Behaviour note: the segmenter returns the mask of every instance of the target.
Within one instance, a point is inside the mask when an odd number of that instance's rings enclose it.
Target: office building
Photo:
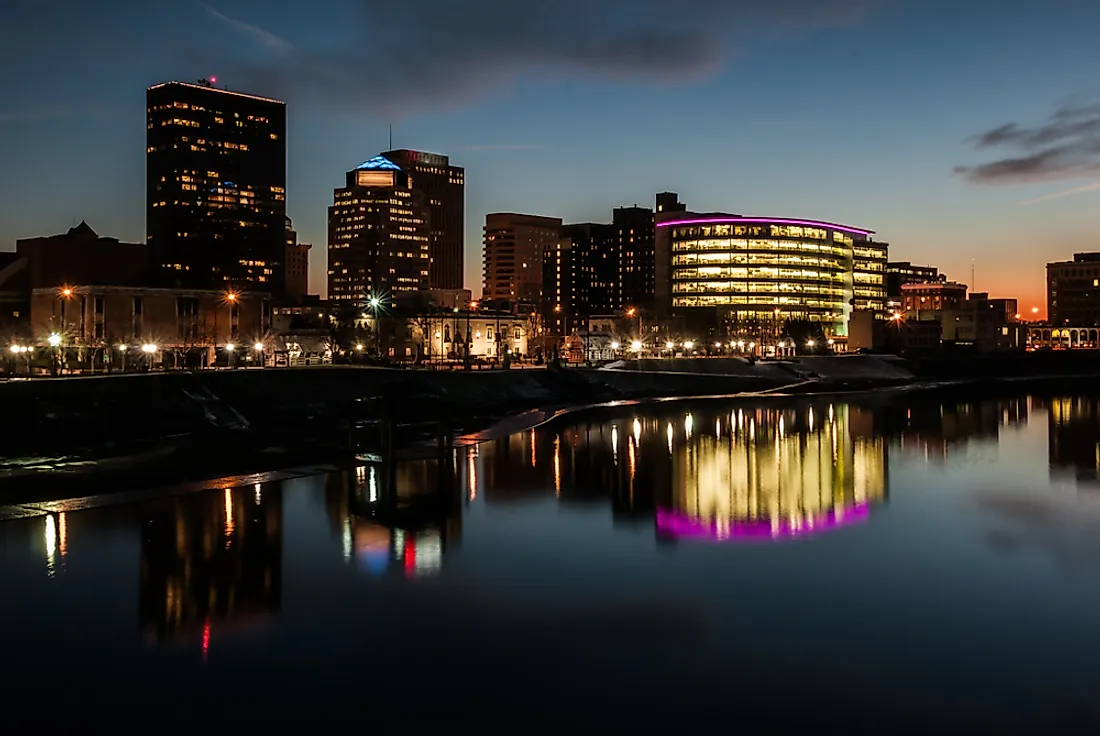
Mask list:
[[[253,289],[282,292],[284,279],[286,196],[286,109],[282,101],[215,88],[211,80],[194,84],[172,82],[155,85],[147,90],[147,243],[173,283],[196,288]]]
[[[886,273],[886,294],[889,299],[898,300],[902,295],[901,287],[906,284],[927,283],[941,283],[946,281],[946,276],[940,273],[936,267],[915,265],[907,262],[888,262]]]
[[[464,287],[464,250],[465,224],[464,169],[450,164],[448,156],[419,151],[400,149],[381,154],[410,175],[413,189],[423,192],[428,206],[430,229],[430,252],[429,287],[433,289],[460,289]]]
[[[562,233],[562,220],[558,218],[512,213],[493,213],[486,215],[484,230],[483,300],[538,303],[541,297],[543,253],[557,245]]]
[[[927,282],[905,284],[901,288],[901,312],[905,318],[920,318],[920,312],[927,312],[960,309],[967,299],[967,285],[958,283],[942,281],[940,282]]]
[[[345,186],[334,190],[334,205],[328,209],[328,300],[337,305],[355,304],[365,306],[373,296],[388,301],[403,292],[419,291],[428,288],[430,256],[429,210],[425,195],[412,187],[412,177],[399,166],[383,156],[377,156],[346,173]]]
[[[1053,326],[1100,327],[1100,252],[1074,254],[1073,261],[1047,263],[1047,288],[1048,320]]]
[[[763,325],[802,320],[819,323],[827,334],[846,336],[848,319],[853,310],[884,311],[887,244],[872,241],[873,231],[819,221],[680,212],[657,214],[657,262],[668,261],[669,278],[666,286],[658,279],[658,310],[685,316],[693,329],[714,329],[722,325]]]
[[[308,294],[309,284],[309,256],[312,245],[299,243],[291,219],[286,217],[284,268],[284,295],[291,301],[300,300]]]

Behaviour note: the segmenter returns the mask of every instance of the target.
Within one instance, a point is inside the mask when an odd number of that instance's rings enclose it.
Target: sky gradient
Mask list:
[[[288,209],[303,242],[313,242],[311,286],[324,293],[326,210],[346,171],[386,148],[392,122],[395,146],[444,153],[467,171],[466,286],[481,289],[481,229],[486,212],[515,211],[581,221],[609,221],[613,206],[651,204],[656,191],[677,191],[692,210],[832,220],[872,229],[890,245],[890,258],[938,266],[956,280],[970,282],[973,265],[978,290],[1021,299],[1021,311],[1045,307],[1044,263],[1100,248],[1100,48],[1100,4],[1089,0],[923,0],[600,0],[514,3],[510,0],[431,0],[401,4],[370,0],[333,0],[310,7],[248,0],[168,0],[156,3],[5,0],[0,15],[0,249],[12,249],[15,238],[58,233],[84,218],[100,233],[139,243],[144,237],[144,91],[152,83],[214,76],[232,89],[285,99],[288,104]]]

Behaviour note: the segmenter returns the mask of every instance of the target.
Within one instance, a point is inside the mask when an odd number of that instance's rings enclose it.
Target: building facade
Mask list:
[[[946,276],[940,273],[937,267],[915,265],[910,262],[888,262],[886,273],[886,292],[889,299],[898,300],[902,295],[901,287],[906,284],[919,283],[941,283],[946,281]]]
[[[94,347],[135,352],[146,344],[156,346],[158,356],[167,350],[183,358],[190,355],[189,365],[197,367],[214,364],[218,354],[231,345],[247,354],[258,344],[265,344],[270,335],[273,317],[271,295],[265,292],[227,292],[220,290],[200,290],[88,285],[74,285],[61,294],[55,289],[35,289],[31,296],[31,321],[36,344],[45,345],[49,335],[58,334],[62,347]]]
[[[424,290],[428,286],[430,265],[430,234],[428,206],[423,193],[412,188],[411,177],[388,158],[377,156],[346,173],[345,187],[334,190],[334,205],[329,208],[328,229],[328,300],[337,305],[366,305],[372,297],[384,299],[403,293]]]
[[[543,264],[542,293],[540,313],[544,330],[547,334],[559,336],[569,334],[574,328],[579,309],[577,298],[577,275],[575,271],[572,239],[564,237],[543,253]]]
[[[538,303],[541,298],[543,253],[558,243],[562,233],[562,220],[558,218],[512,213],[493,213],[486,215],[484,230],[483,300]]]
[[[291,301],[299,301],[308,294],[309,286],[309,256],[313,245],[299,243],[289,216],[286,220],[286,241],[284,261],[284,295]]]
[[[1100,326],[1100,252],[1074,254],[1073,261],[1053,262],[1047,264],[1047,295],[1048,321],[1053,325]]]
[[[757,218],[723,214],[658,213],[657,259],[669,261],[668,293],[657,294],[667,301],[657,309],[689,316],[697,329],[704,325],[713,326],[733,320],[750,325],[796,320],[820,323],[827,334],[846,335],[849,314],[854,310],[883,311],[886,303],[885,284],[887,244],[872,241],[873,231],[830,223],[782,218]]]
[[[146,216],[147,241],[160,265],[176,284],[199,288],[257,289],[281,293],[284,283],[286,192],[286,108],[282,101],[215,88],[211,81],[201,80],[199,84],[172,82],[155,85],[147,90]]]
[[[923,312],[961,309],[967,300],[967,285],[953,282],[913,283],[901,285],[901,313],[907,318],[918,316]]]
[[[407,149],[384,152],[382,156],[396,164],[411,176],[413,189],[422,192],[427,203],[430,226],[430,238],[429,249],[430,261],[428,285],[432,289],[460,289],[464,287],[464,252],[465,222],[464,169],[450,164],[448,156]]]

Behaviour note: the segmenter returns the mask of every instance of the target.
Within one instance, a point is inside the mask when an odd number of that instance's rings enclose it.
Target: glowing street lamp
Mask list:
[[[157,352],[157,345],[152,343],[147,343],[142,345],[142,351],[147,354],[151,355]]]
[[[809,348],[813,348],[815,344],[815,340],[809,339],[811,340],[807,340],[806,346]]]
[[[671,350],[675,349],[674,348],[674,343],[671,341],[667,341],[665,345],[666,349]]]
[[[618,351],[620,348],[620,343],[616,341],[612,341],[614,342],[611,342],[610,346],[613,351]]]
[[[631,347],[632,351],[636,353],[640,352],[642,348],[642,342],[636,340],[632,342]]]
[[[257,352],[261,352],[264,350],[264,346],[262,342],[258,342],[254,344],[254,348]]]
[[[234,352],[236,348],[235,344],[230,342],[225,345],[225,350],[230,353]]]
[[[17,354],[22,352],[21,347],[17,345],[12,345],[10,348],[10,352],[14,353],[12,354]]]
[[[692,349],[694,345],[693,341],[684,341],[684,348],[688,350]]]
[[[364,345],[360,343],[356,345],[356,350],[360,352],[364,351]]]
[[[61,345],[62,340],[61,336],[57,333],[52,333],[48,338],[48,344],[52,347],[57,347]]]

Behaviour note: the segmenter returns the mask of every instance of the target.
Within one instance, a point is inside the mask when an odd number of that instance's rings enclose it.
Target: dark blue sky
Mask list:
[[[614,205],[651,204],[654,192],[672,189],[695,210],[830,219],[873,228],[892,245],[891,257],[931,263],[968,282],[973,259],[979,287],[1041,306],[1044,262],[1100,246],[1100,58],[1100,3],[1090,0],[588,0],[422,0],[416,3],[358,0],[278,5],[260,0],[164,0],[160,2],[3,0],[0,23],[0,247],[12,248],[15,238],[59,232],[83,218],[103,233],[138,242],[144,235],[144,89],[153,82],[214,76],[233,89],[284,98],[289,103],[289,211],[304,241],[314,242],[313,285],[323,288],[326,208],[345,171],[387,147],[387,125],[394,123],[394,145],[446,153],[467,169],[467,286],[480,290],[481,228],[485,212],[508,210],[560,216],[570,221],[607,220]]]

